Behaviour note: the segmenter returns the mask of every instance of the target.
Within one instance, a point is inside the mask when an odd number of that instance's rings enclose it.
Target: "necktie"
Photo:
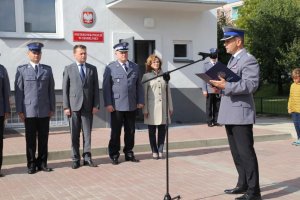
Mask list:
[[[83,64],[80,64],[80,76],[82,81],[84,81],[85,77],[85,73],[83,69]]]
[[[123,62],[123,66],[127,73],[128,69],[128,68],[126,64],[124,63]]]
[[[38,65],[35,65],[35,71],[37,75],[38,73]]]

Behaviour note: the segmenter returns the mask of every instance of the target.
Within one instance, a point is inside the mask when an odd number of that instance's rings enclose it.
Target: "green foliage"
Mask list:
[[[257,97],[265,97],[272,98],[283,97],[287,97],[289,94],[290,84],[292,83],[285,83],[287,84],[283,84],[284,92],[280,95],[277,94],[278,88],[279,87],[275,84],[262,84],[255,93],[254,96]]]
[[[295,38],[293,42],[290,46],[286,45],[287,52],[283,51],[285,50],[280,49],[280,52],[282,56],[282,60],[279,60],[278,62],[280,66],[282,66],[290,71],[291,74],[292,69],[296,68],[300,68],[300,38]]]
[[[278,83],[278,90],[282,90],[282,85],[284,81],[282,77],[290,71],[291,66],[300,65],[296,63],[286,62],[289,58],[293,57],[299,47],[299,43],[297,39],[300,35],[300,11],[299,0],[245,0],[244,5],[240,10],[237,25],[242,28],[246,29],[246,35],[245,42],[248,49],[257,59],[261,67],[261,79],[271,83]],[[299,62],[299,59],[293,59],[289,61]],[[292,50],[295,53],[291,53]]]
[[[226,53],[226,50],[224,46],[224,42],[220,42],[220,41],[223,37],[223,32],[222,27],[227,26],[232,26],[231,22],[230,24],[230,20],[227,16],[226,13],[222,13],[224,12],[220,13],[219,12],[219,16],[217,26],[217,37],[219,53],[219,61],[225,64],[227,64],[229,59],[230,59],[231,55]]]

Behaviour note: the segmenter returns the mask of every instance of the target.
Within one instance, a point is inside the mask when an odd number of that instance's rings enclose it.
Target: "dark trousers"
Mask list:
[[[49,123],[50,117],[38,118],[34,117],[36,118],[25,118],[25,126],[26,144],[27,166],[29,168],[33,168],[37,166],[47,166],[48,146],[49,127]],[[36,143],[38,139],[38,155],[37,159],[35,156],[36,150]]]
[[[220,99],[219,94],[208,93],[206,99],[206,113],[207,123],[216,123],[217,121],[219,109],[220,103]]]
[[[162,125],[148,125],[148,129],[150,145],[151,149],[153,153],[163,153],[164,144],[166,131],[166,125],[164,124],[160,124]],[[156,129],[158,129],[157,141],[156,139]]]
[[[109,154],[110,158],[118,158],[120,154],[119,152],[120,150],[120,139],[122,126],[124,125],[124,146],[123,151],[125,155],[130,157],[134,155],[132,150],[134,146],[135,130],[135,123],[136,111],[115,111],[111,113],[111,135],[108,148],[109,150]]]
[[[234,161],[234,163],[238,172],[238,181],[237,186],[240,187],[248,188],[247,193],[256,195],[260,194],[259,177],[258,163],[256,155],[254,148],[253,131],[253,125],[251,124],[249,125],[225,125],[232,156]]]
[[[93,118],[93,114],[90,112],[77,111],[73,111],[71,116],[70,118],[71,138],[71,154],[72,160],[77,162],[80,161],[80,134],[82,129],[83,141],[83,152],[82,156],[85,161],[87,161],[91,159],[91,133]]]
[[[2,167],[3,155],[3,142],[4,126],[4,116],[0,116],[0,171]]]

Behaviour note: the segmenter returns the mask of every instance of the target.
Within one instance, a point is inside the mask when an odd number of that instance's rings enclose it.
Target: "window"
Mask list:
[[[62,0],[4,0],[0,0],[0,37],[27,38],[56,38],[60,39],[63,38],[62,15]]]
[[[50,33],[54,33],[56,32],[55,21],[55,0],[39,1],[41,0],[24,0],[24,16],[25,32],[31,32]]]
[[[174,56],[173,61],[176,62],[191,62],[192,60],[192,41],[174,41]]]
[[[61,126],[67,126],[68,124],[68,120],[66,116],[65,117],[62,103],[56,103],[56,109],[55,113],[51,118],[50,123],[50,127]],[[16,113],[16,109],[14,105],[12,105],[11,110],[11,114],[7,121],[6,127],[20,128],[22,127],[23,129],[24,125],[24,124],[20,119],[18,115],[18,113]]]
[[[238,13],[239,7],[232,7],[232,9],[231,13],[232,11],[231,16],[232,20],[237,20],[238,18]]]
[[[9,32],[15,32],[16,30],[15,10],[15,6],[14,1],[10,0],[1,0],[0,3],[0,31]]]

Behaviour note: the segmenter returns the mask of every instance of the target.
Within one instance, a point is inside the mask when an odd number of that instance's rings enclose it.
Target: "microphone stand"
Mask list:
[[[169,107],[168,88],[169,87],[168,85],[170,78],[170,73],[199,62],[204,60],[207,57],[203,56],[202,57],[202,58],[193,62],[175,69],[170,71],[165,72],[162,74],[147,80],[143,81],[142,84],[143,84],[157,78],[162,76],[165,81],[166,85],[166,124],[165,128],[166,132],[166,193],[163,200],[168,200],[181,199],[181,196],[179,195],[175,197],[172,198],[169,193],[169,139],[168,141],[169,136],[168,132],[169,122]]]

